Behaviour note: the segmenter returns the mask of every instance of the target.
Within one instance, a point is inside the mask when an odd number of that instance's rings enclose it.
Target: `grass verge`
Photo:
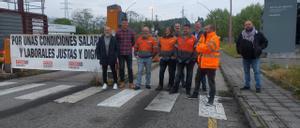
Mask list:
[[[297,98],[299,99],[300,97],[300,65],[295,65],[291,66],[288,68],[275,64],[264,64],[266,65],[262,65],[262,71],[264,74],[266,76],[279,85],[285,89],[292,91]]]
[[[221,50],[222,50],[227,54],[233,57],[238,58],[241,56],[236,52],[236,45],[233,43],[229,43],[221,42]]]

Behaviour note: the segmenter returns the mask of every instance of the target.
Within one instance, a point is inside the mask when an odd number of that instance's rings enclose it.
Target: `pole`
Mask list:
[[[230,0],[230,10],[229,23],[229,43],[232,43],[233,39],[232,41],[232,0]]]
[[[153,23],[153,15],[154,11],[153,7],[151,7],[152,18],[151,19]]]
[[[212,12],[212,10],[211,10],[204,4],[198,1],[197,0],[197,4],[201,5],[203,7],[207,10],[209,10],[207,11],[211,14],[214,21],[213,20],[214,23],[216,33],[217,31],[217,18]]]
[[[18,0],[18,11],[22,13],[24,13],[24,1],[22,0]]]

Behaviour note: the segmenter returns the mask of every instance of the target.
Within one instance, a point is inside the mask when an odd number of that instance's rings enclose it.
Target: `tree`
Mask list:
[[[253,4],[241,10],[242,11],[235,16],[233,16],[233,32],[235,39],[237,38],[239,33],[243,30],[243,25],[246,20],[251,20],[254,24],[257,30],[258,28],[258,31],[261,27],[261,19],[263,11],[263,6],[258,3],[259,4]],[[219,9],[215,9],[217,10],[214,10],[208,14],[204,22],[206,25],[209,24],[216,24],[216,27],[217,33],[221,38],[223,40],[228,37],[229,21],[229,14],[228,10],[224,9],[225,10]]]
[[[212,12],[208,14],[206,20],[203,22],[207,25],[208,24],[216,25],[215,28],[216,26],[217,33],[221,38],[222,40],[227,37],[228,37],[228,31],[229,15],[230,15],[228,10],[227,9],[221,10],[223,9],[217,9],[212,11],[210,11]]]
[[[235,35],[235,39],[236,37],[237,39],[239,32],[240,34],[243,29],[243,25],[246,20],[251,20],[258,31],[259,29],[260,31],[262,25],[261,20],[263,12],[263,6],[258,3],[259,4],[253,4],[241,10],[242,11],[233,18],[233,27],[234,25],[233,30]]]
[[[68,19],[64,18],[58,18],[53,21],[55,24],[69,25],[72,25],[72,21]]]
[[[78,29],[77,34],[99,34],[102,30],[103,27],[105,23],[105,18],[103,17],[94,17],[90,10],[88,9],[83,9],[81,10],[75,11],[72,16],[72,19],[75,26],[76,24],[77,31]]]

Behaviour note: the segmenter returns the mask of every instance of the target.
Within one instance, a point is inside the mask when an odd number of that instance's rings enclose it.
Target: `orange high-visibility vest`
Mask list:
[[[191,36],[188,38],[178,37],[177,41],[178,40],[177,44],[178,45],[177,49],[178,47],[178,51],[189,52],[193,53],[192,52],[194,51],[194,47],[196,40],[195,36],[191,35],[193,36]]]
[[[199,54],[198,59],[198,66],[203,69],[218,69],[220,64],[220,39],[216,34],[215,32],[212,32],[207,34],[206,38],[202,35],[197,46],[196,50],[198,53]]]
[[[181,62],[182,61],[189,61],[193,59],[194,57],[195,59],[195,47],[196,41],[197,39],[192,35],[190,36],[182,37],[178,37],[177,40],[177,57],[176,55],[177,59]]]
[[[161,37],[163,38],[159,38],[159,46],[160,56],[165,57],[170,57],[174,55],[175,50],[175,46],[177,39],[175,37],[165,38]]]
[[[139,57],[150,57],[156,53],[157,51],[157,44],[156,40],[152,37],[150,35],[147,39],[143,39],[141,36],[136,40],[135,47],[135,51]]]

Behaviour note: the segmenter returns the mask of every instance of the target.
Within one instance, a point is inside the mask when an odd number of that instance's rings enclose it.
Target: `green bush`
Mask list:
[[[237,54],[239,53],[237,53],[235,44],[231,43],[227,43],[221,42],[221,50],[222,50],[227,54],[233,57],[239,57],[241,56]]]

